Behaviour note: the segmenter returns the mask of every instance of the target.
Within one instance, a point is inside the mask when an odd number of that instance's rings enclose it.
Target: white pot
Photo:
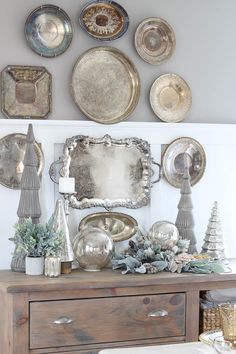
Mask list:
[[[25,273],[28,275],[42,275],[44,272],[44,257],[32,257],[26,256],[25,261]]]

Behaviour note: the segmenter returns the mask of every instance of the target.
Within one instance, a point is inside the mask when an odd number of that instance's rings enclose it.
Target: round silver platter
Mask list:
[[[206,157],[205,152],[202,146],[199,142],[192,138],[188,137],[185,137],[174,140],[166,149],[162,157],[162,163],[163,173],[167,181],[173,186],[177,188],[181,187],[185,163],[185,159],[186,157],[189,168],[190,179],[191,185],[194,185],[200,180],[204,173],[206,165]]]
[[[126,214],[115,212],[101,212],[97,213],[91,214],[82,219],[79,225],[79,230],[81,230],[85,227],[90,226],[99,228],[109,232],[114,242],[126,240],[133,236],[137,231],[138,226],[136,220],[130,216]]]
[[[153,110],[156,115],[163,121],[172,123],[177,122],[183,120],[190,109],[192,102],[192,98],[191,91],[188,85],[181,77],[177,75],[172,73],[168,73],[160,76],[154,82],[151,88],[150,93],[150,103]]]
[[[151,64],[155,65],[160,64],[167,60],[172,54],[175,48],[176,42],[175,35],[173,30],[169,24],[164,20],[160,18],[147,18],[139,24],[136,30],[135,35],[135,47],[138,53],[143,60]]]
[[[55,57],[63,53],[69,46],[72,40],[73,35],[73,31],[70,19],[68,15],[60,8],[54,5],[41,5],[31,12],[26,21],[25,26],[25,36],[28,43],[31,49],[35,52],[41,56],[46,57]]]
[[[110,124],[120,122],[129,116],[137,105],[140,94],[140,79],[137,70],[127,56],[117,49],[112,47],[95,47],[87,51],[79,57],[73,69],[71,82],[72,94],[75,102],[84,114],[91,119],[99,123]]]

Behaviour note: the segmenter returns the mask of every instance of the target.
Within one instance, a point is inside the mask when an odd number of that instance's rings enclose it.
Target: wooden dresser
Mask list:
[[[195,274],[174,274],[166,272],[152,275],[122,275],[120,271],[105,270],[100,272],[92,273],[81,271],[74,271],[70,274],[53,279],[42,276],[36,277],[4,270],[0,271],[0,354],[44,354],[48,353],[75,354],[96,354],[100,350],[105,348],[191,341],[197,341],[199,333],[199,299],[200,291],[205,290],[236,287],[236,262],[231,262],[232,273],[203,275]]]

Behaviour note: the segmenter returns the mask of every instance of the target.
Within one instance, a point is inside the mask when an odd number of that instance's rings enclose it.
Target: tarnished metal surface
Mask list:
[[[2,112],[9,118],[46,118],[51,111],[51,75],[44,67],[30,66],[8,66],[2,71],[1,78],[1,87],[2,91],[1,95],[2,107]]]
[[[122,121],[130,115],[138,103],[140,92],[140,79],[137,70],[127,56],[117,49],[110,47],[95,47],[85,52],[77,61],[73,69],[71,87],[72,85],[72,95],[75,102],[84,114],[91,119],[97,122],[107,124],[116,123]]]
[[[97,39],[104,41],[112,40],[116,39],[120,37],[127,31],[129,23],[129,18],[127,13],[123,7],[117,3],[113,1],[100,1],[95,0],[88,3],[85,6],[82,10],[79,19],[80,24],[83,29],[91,36]]]
[[[167,60],[172,54],[175,48],[176,42],[175,35],[173,30],[169,24],[164,20],[160,18],[147,18],[139,24],[135,33],[135,46],[138,53],[143,60],[151,64],[155,65],[160,64]]]
[[[185,159],[187,159],[187,163],[189,167],[190,181],[192,186],[200,180],[204,173],[206,165],[206,159],[205,152],[202,146],[199,142],[192,138],[188,137],[182,137],[184,138],[179,138],[170,143],[166,149],[162,157],[162,165],[163,173],[167,181],[173,186],[177,188],[181,187],[183,172],[184,174]]]
[[[154,112],[162,121],[169,122],[178,122],[184,119],[186,115],[191,107],[192,101],[192,97],[190,88],[186,82],[179,76],[173,73],[169,73],[159,76],[154,82],[151,88],[150,93],[150,103],[152,108]]]
[[[88,226],[97,227],[109,232],[114,242],[126,240],[133,236],[137,231],[138,225],[136,220],[132,217],[128,215],[123,213],[113,212],[102,212],[98,213],[91,214],[82,219],[79,225],[79,230],[82,230],[83,228]]]
[[[20,182],[22,174],[24,167],[23,162],[25,153],[26,145],[26,135],[17,133],[19,134],[14,134],[8,135],[0,139],[0,183],[6,187],[14,189],[20,189]],[[38,143],[35,143],[34,147],[35,147],[36,156],[38,160],[38,164],[37,171],[39,175],[42,173],[44,162],[44,158],[43,153]]]
[[[66,13],[60,8],[54,5],[41,5],[32,11],[28,17],[25,24],[25,33],[26,39],[31,49],[41,56],[48,57],[55,57],[63,53],[69,46],[72,40],[73,34],[72,26],[70,19]]]

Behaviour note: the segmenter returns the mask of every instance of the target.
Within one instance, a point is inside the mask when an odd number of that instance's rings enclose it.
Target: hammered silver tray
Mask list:
[[[23,162],[25,153],[26,145],[26,135],[18,133],[5,136],[0,139],[0,183],[8,188],[15,189],[20,189],[20,183],[23,170],[24,167]],[[37,171],[38,175],[41,175],[43,169],[44,163],[44,156],[39,143],[35,142],[34,146],[36,155],[38,162],[37,167]]]
[[[139,208],[148,204],[150,200],[150,192],[152,184],[159,181],[160,177],[155,181],[151,181],[153,171],[151,167],[153,162],[151,158],[150,147],[147,141],[137,138],[114,139],[107,135],[101,138],[95,138],[82,135],[78,135],[66,140],[63,151],[63,155],[51,165],[49,173],[51,178],[54,182],[58,182],[58,171],[60,176],[71,177],[75,177],[75,186],[76,194],[69,196],[70,206],[74,208],[83,209],[98,206],[104,207],[108,210],[115,207]],[[57,166],[61,166],[59,170]]]
[[[186,159],[189,167],[190,181],[191,185],[195,185],[202,177],[204,173],[206,165],[206,157],[205,152],[202,146],[199,142],[192,138],[188,137],[182,137],[175,140],[168,145],[164,152],[162,156],[162,170],[165,177],[168,182],[173,186],[180,189],[182,182],[182,177],[184,172],[184,168]]]
[[[75,102],[82,112],[89,118],[99,123],[110,124],[119,122],[127,118],[134,110],[138,102],[140,94],[140,80],[139,75],[135,67],[128,57],[116,48],[110,47],[96,47],[90,49],[80,56],[73,68],[71,83],[72,95]]]

